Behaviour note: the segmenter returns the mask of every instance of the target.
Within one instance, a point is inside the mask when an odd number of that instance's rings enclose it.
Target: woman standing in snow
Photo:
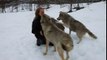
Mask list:
[[[43,32],[40,21],[41,19],[41,17],[44,13],[44,8],[39,7],[39,9],[38,7],[35,13],[35,17],[32,23],[32,32],[35,36],[37,39],[37,46],[39,46],[45,44],[46,44],[46,40],[44,35]],[[51,42],[49,45],[53,45]]]

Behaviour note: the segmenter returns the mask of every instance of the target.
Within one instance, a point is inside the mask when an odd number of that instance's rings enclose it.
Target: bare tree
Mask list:
[[[71,2],[70,6],[70,10],[67,12],[72,12],[72,5],[74,1],[75,0],[71,0],[67,2]]]
[[[67,12],[73,12],[72,9],[72,2],[70,5],[70,10]]]

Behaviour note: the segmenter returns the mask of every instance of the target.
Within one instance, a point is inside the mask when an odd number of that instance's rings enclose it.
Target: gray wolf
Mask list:
[[[62,20],[63,24],[67,27],[69,28],[69,33],[70,35],[71,31],[77,32],[76,33],[79,38],[80,39],[78,43],[81,43],[79,42],[83,39],[82,38],[85,34],[86,33],[87,33],[92,37],[96,39],[98,38],[90,31],[88,31],[90,30],[86,28],[84,24],[83,26],[83,23],[80,22],[75,19],[71,16],[65,12],[60,12],[59,17],[56,19],[61,20]]]
[[[51,22],[51,20],[50,16],[49,16],[45,14],[41,17],[41,24],[44,34],[46,38],[46,50],[44,54],[45,56],[47,54],[48,50],[48,48],[49,42],[53,43],[55,48],[58,52],[62,60],[65,60],[64,57],[64,52],[65,50],[67,55],[66,60],[67,60],[68,60],[69,56],[69,50],[70,52],[73,48],[73,43],[72,39],[69,34],[66,33],[60,29],[54,24]]]

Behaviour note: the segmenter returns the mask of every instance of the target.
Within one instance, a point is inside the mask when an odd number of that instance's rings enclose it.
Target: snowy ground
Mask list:
[[[32,12],[26,12],[10,13],[0,14],[0,60],[60,60],[60,58],[57,52],[53,52],[53,47],[49,47],[48,55],[44,56],[43,53],[45,49],[45,46],[41,46],[39,47],[35,45],[36,43],[36,39],[32,33],[31,32],[31,27],[34,16],[34,11]],[[86,8],[78,11],[76,12],[70,13],[74,18],[80,21],[91,31],[99,38],[97,40],[93,39],[86,34],[81,43],[79,44],[77,44],[78,40],[78,38],[75,33],[73,33],[71,34],[74,42],[74,48],[70,53],[70,59],[68,60],[106,60],[106,2],[99,2],[101,3],[96,3],[92,4]],[[46,10],[46,14],[47,14],[55,18],[57,18],[59,14],[59,11],[67,11],[67,9],[68,7],[59,8],[61,7],[57,5],[52,5],[52,7],[48,10]],[[65,32],[67,32],[68,34],[68,29],[66,28]]]

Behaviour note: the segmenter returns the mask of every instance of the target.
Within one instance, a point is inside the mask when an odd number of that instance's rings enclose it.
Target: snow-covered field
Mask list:
[[[31,32],[31,27],[34,16],[34,10],[33,12],[29,12],[30,11],[26,12],[10,13],[0,14],[0,60],[60,60],[60,58],[57,52],[53,52],[54,47],[49,47],[48,55],[44,56],[43,53],[45,49],[45,46],[41,46],[39,47],[35,45],[36,43],[36,39],[32,33]],[[71,35],[72,39],[73,37],[74,44],[74,48],[70,53],[70,59],[68,60],[106,60],[106,2],[101,2],[97,3],[94,3],[89,6],[88,6],[84,9],[71,13],[68,13],[76,19],[83,23],[84,25],[98,37],[98,39],[92,39],[87,33],[84,37],[81,43],[79,44],[77,44],[78,40],[79,40],[75,33],[73,32]],[[68,7],[59,8],[61,7],[58,5],[52,5],[50,9],[46,10],[45,12],[52,17],[57,18],[59,14],[59,11],[68,11],[67,9]],[[66,28],[65,32],[69,33],[68,32],[68,29]]]

